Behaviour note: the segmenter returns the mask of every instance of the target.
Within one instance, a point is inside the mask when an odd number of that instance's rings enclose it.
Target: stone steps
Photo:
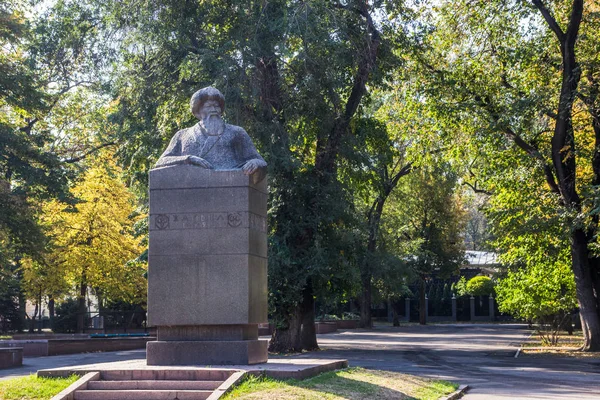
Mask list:
[[[245,371],[209,369],[138,369],[136,370],[108,370],[89,372],[68,388],[57,395],[51,400],[206,400],[215,400],[220,398],[228,389],[245,375]]]
[[[221,381],[205,381],[183,380],[179,381],[173,380],[134,380],[128,381],[122,380],[120,381],[92,381],[88,383],[88,390],[216,390],[223,382]]]
[[[79,390],[74,393],[74,400],[178,400],[205,400],[214,392],[211,390]]]

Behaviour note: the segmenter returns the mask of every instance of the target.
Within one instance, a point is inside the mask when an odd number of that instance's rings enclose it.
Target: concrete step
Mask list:
[[[202,380],[221,381],[227,380],[235,371],[231,370],[199,369],[193,370],[170,370],[167,369],[163,370],[110,370],[101,372],[101,380],[124,380],[128,381],[137,380],[194,380],[198,381]]]
[[[82,390],[74,392],[74,400],[205,400],[212,394],[212,390]]]
[[[88,383],[87,390],[216,390],[224,381],[202,381],[184,380],[180,381],[168,380],[133,380],[129,381],[121,380],[119,381],[92,381]]]

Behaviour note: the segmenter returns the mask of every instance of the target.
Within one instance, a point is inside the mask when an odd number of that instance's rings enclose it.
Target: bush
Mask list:
[[[77,329],[78,300],[74,299],[68,299],[60,303],[56,308],[56,316],[54,320],[52,328],[53,332],[62,333],[75,333]]]
[[[341,318],[336,315],[332,314],[322,314],[318,319],[318,321],[337,321],[341,319]]]
[[[360,319],[360,315],[355,313],[349,312],[344,312],[342,315],[342,320],[358,320]]]
[[[497,298],[500,311],[539,324],[538,333],[542,339],[542,343],[554,345],[557,343],[559,331],[564,328],[571,329],[570,312],[578,306],[575,293],[575,282],[570,263],[570,254],[567,247],[556,260],[547,257],[537,263],[532,263],[524,267],[509,269],[505,277],[499,281],[497,288]]]
[[[484,276],[475,276],[467,282],[466,287],[466,292],[472,296],[487,296],[493,294],[494,290],[494,284],[490,277]]]

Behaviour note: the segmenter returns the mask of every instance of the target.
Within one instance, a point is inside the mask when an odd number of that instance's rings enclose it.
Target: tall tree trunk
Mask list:
[[[586,234],[580,229],[575,229],[572,235],[572,265],[575,278],[577,298],[578,300],[580,317],[584,336],[584,344],[581,350],[588,351],[600,351],[600,335],[597,334],[600,332],[600,320],[593,289],[591,283],[590,269],[588,263],[588,244]]]
[[[426,307],[425,280],[424,278],[421,278],[420,282],[419,295],[419,322],[422,326],[426,324],[426,315],[427,311]]]
[[[273,333],[269,346],[269,351],[275,353],[280,353],[299,352],[302,350],[301,341],[301,332],[303,316],[302,315],[301,308],[302,304],[298,304],[290,314],[287,320],[287,327],[281,327],[277,326]]]
[[[372,295],[372,274],[368,273],[361,273],[361,281],[362,287],[360,303],[360,314],[359,327],[364,328],[372,328],[372,315],[371,311]]]
[[[592,164],[593,176],[592,185],[596,186],[600,186],[600,104],[598,101],[600,97],[600,82],[596,77],[596,72],[592,67],[586,75],[589,85],[589,91],[587,96],[584,96],[584,101],[592,118],[592,127],[594,132],[595,144],[592,160]],[[595,256],[590,253],[589,263],[591,271],[591,277],[596,297],[596,303],[598,312],[600,318],[600,257]],[[600,215],[596,213],[592,215],[592,226],[587,235],[589,244],[596,242],[596,234],[600,228]]]
[[[542,0],[532,0],[533,4],[537,7],[549,26],[556,36],[560,45],[562,60],[562,78],[556,122],[552,139],[552,160],[558,183],[560,194],[566,207],[578,213],[582,212],[581,199],[577,190],[576,178],[577,174],[575,150],[575,138],[572,120],[574,100],[577,94],[577,89],[581,76],[581,68],[576,59],[575,48],[583,13],[583,0],[573,0],[567,28],[564,32]],[[585,339],[583,349],[589,351],[600,351],[600,320],[597,296],[598,292],[594,293],[594,276],[596,272],[591,270],[597,266],[589,258],[591,254],[588,248],[588,235],[580,228],[573,228],[571,239],[572,269],[575,276],[577,298],[580,308],[580,316]],[[598,173],[596,162],[597,153],[593,155],[592,162],[593,172]]]
[[[362,328],[372,328],[372,322],[371,308],[372,302],[372,280],[373,276],[372,263],[372,258],[377,249],[377,242],[381,217],[386,199],[390,192],[378,196],[372,206],[368,214],[368,219],[369,235],[367,241],[367,249],[366,254],[361,265],[361,282],[362,286],[361,297],[361,309],[359,325]],[[388,182],[384,182],[384,187],[388,185]]]
[[[373,267],[371,260],[377,249],[379,237],[381,219],[387,199],[398,184],[400,178],[406,175],[412,171],[412,162],[402,166],[396,173],[395,169],[399,164],[400,159],[390,174],[386,165],[383,173],[380,177],[382,190],[380,194],[373,203],[368,213],[367,218],[369,230],[367,244],[367,252],[361,264],[361,284],[362,286],[360,304],[361,305],[359,326],[362,328],[372,328],[372,315],[371,311],[372,301],[372,289]]]
[[[317,152],[313,171],[318,183],[314,194],[316,199],[319,191],[336,181],[336,161],[343,136],[347,134],[350,122],[354,116],[366,91],[366,84],[376,63],[378,50],[381,39],[369,12],[367,3],[359,1],[357,9],[352,9],[357,12],[364,18],[367,25],[367,48],[361,50],[357,56],[359,61],[357,70],[343,114],[337,117],[330,132],[325,137],[322,132],[317,135]],[[309,284],[303,291],[303,299],[294,313],[287,318],[287,327],[282,330],[278,327],[272,337],[270,348],[280,352],[291,351],[299,351],[304,343],[311,348],[317,348],[316,335],[314,328],[314,310],[310,305],[314,304],[314,299],[309,299],[307,293],[312,297],[312,288]],[[276,58],[267,55],[258,61],[259,76],[263,79],[261,89],[262,101],[277,110],[277,106],[282,104],[278,85],[276,80],[279,76],[275,62]],[[314,245],[315,232],[308,230],[300,235],[294,240],[299,244],[298,248],[303,250]],[[301,326],[304,321],[308,325],[303,334]],[[284,150],[289,157],[289,147]],[[271,8],[265,8],[264,12],[270,12]],[[279,119],[283,117],[279,112]],[[283,166],[289,168],[290,164]]]
[[[303,291],[302,314],[301,345],[303,350],[311,351],[320,349],[319,348],[316,337],[315,318],[315,304],[313,292],[312,282],[309,280]]]
[[[390,303],[392,311],[392,322],[394,327],[399,327],[400,325],[397,301],[393,300],[389,302]]]
[[[77,327],[77,333],[84,333],[85,327],[85,318],[87,309],[86,308],[86,302],[87,282],[85,273],[83,273],[81,278],[78,299]]]

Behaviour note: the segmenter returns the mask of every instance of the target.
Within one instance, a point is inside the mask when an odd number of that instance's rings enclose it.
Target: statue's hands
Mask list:
[[[257,171],[258,169],[266,166],[266,162],[263,161],[259,159],[253,159],[248,161],[244,164],[242,168],[243,172],[247,175],[251,175]]]
[[[209,162],[202,158],[195,156],[192,155],[187,157],[186,161],[191,164],[199,166],[207,169],[211,169],[213,168],[211,164]]]

